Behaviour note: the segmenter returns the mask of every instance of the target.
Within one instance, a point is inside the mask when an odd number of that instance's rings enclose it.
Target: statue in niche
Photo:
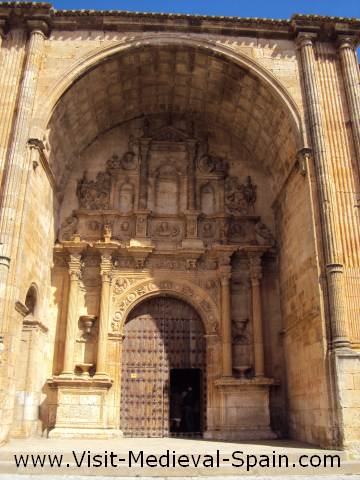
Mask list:
[[[255,224],[255,228],[254,226],[257,242],[261,245],[269,245],[274,246],[275,244],[275,239],[273,235],[269,229],[263,222],[259,221]]]
[[[71,216],[66,218],[62,223],[60,229],[60,238],[63,240],[71,240],[76,233],[77,233],[78,219],[75,215],[71,215]]]
[[[111,183],[110,173],[106,171],[98,173],[95,181],[87,179],[87,171],[84,171],[83,177],[78,182],[76,192],[78,199],[80,208],[102,210],[108,208],[109,201],[110,181]]]
[[[134,189],[132,185],[126,181],[120,186],[119,197],[119,208],[122,213],[127,213],[133,210],[134,202]]]
[[[254,205],[256,201],[256,191],[257,187],[251,183],[251,177],[247,177],[247,180],[245,184],[240,184],[237,177],[228,176],[225,182],[225,205],[228,210],[232,213],[247,215],[249,214],[250,209],[254,210]]]
[[[244,189],[244,195],[247,203],[250,209],[254,212],[254,207],[257,197],[257,186],[253,184],[252,183],[251,178],[249,175],[246,180],[246,182],[243,187]]]
[[[210,215],[214,213],[215,213],[215,194],[213,186],[209,183],[207,183],[201,187],[200,199],[201,207],[201,211],[206,214]]]

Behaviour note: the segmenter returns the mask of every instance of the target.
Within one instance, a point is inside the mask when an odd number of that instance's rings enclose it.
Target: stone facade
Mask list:
[[[123,12],[59,11],[44,3],[1,3],[0,8],[0,154],[1,196],[0,226],[1,392],[1,442],[15,436],[35,436],[109,438],[121,435],[122,356],[126,321],[135,307],[155,297],[177,298],[190,305],[201,319],[204,331],[206,367],[203,371],[204,413],[203,437],[220,439],[271,438],[285,436],[329,447],[356,448],[360,437],[360,332],[359,181],[360,155],[360,101],[358,61],[355,50],[360,34],[360,20],[296,15],[289,21],[127,13]]]

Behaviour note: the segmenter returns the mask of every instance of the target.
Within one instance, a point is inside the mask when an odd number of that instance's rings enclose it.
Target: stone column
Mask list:
[[[261,254],[258,253],[254,254],[249,254],[251,290],[252,306],[253,346],[254,344],[254,369],[256,377],[264,377],[264,355],[263,332],[262,315],[261,292],[261,284],[260,284],[262,276],[261,259]]]
[[[79,317],[78,312],[78,303],[79,281],[81,274],[82,263],[81,261],[81,253],[71,253],[69,263],[69,272],[70,280],[68,302],[68,308],[65,343],[64,358],[64,364],[61,376],[73,376],[75,367],[74,363],[75,345],[76,335]]]
[[[29,28],[30,34],[22,80],[18,97],[17,112],[13,127],[13,134],[8,153],[8,158],[5,176],[3,183],[2,198],[0,212],[0,326],[0,332],[7,332],[8,317],[6,313],[6,295],[9,269],[13,250],[18,240],[14,234],[16,223],[22,215],[23,205],[20,199],[24,196],[19,190],[19,186],[24,187],[23,178],[27,176],[27,172],[30,167],[27,152],[27,144],[36,89],[47,28],[46,21],[28,20],[27,24]]]
[[[138,204],[138,210],[147,210],[148,188],[148,163],[149,157],[150,145],[151,139],[141,139],[139,147],[140,159],[139,183]]]
[[[316,63],[313,43],[316,35],[311,33],[298,33],[297,42],[300,51],[305,93],[307,102],[309,118],[309,124],[312,141],[317,178],[319,198],[319,206],[322,219],[324,251],[329,303],[329,311],[331,328],[332,344],[333,348],[342,348],[350,346],[347,329],[346,306],[345,301],[343,267],[341,260],[338,223],[334,213],[335,197],[336,191],[327,155],[324,134],[324,125],[320,101],[320,94],[317,84]]]
[[[349,115],[351,120],[352,129],[359,170],[360,170],[360,85],[359,62],[356,52],[356,39],[348,35],[338,35],[338,41],[339,53],[343,76],[349,111]]]
[[[104,252],[101,256],[101,261],[100,270],[102,281],[101,291],[100,312],[97,358],[95,377],[107,378],[108,374],[106,364],[106,359],[108,335],[109,312],[110,298],[111,275],[112,267],[112,257],[110,252]]]
[[[196,140],[188,140],[186,145],[187,151],[187,162],[188,160],[187,178],[188,182],[187,187],[187,209],[191,211],[196,209],[196,177],[195,173],[196,167]]]
[[[230,281],[231,273],[231,266],[220,266],[221,280],[221,327],[222,349],[222,373],[224,377],[232,376],[232,336],[231,313]]]

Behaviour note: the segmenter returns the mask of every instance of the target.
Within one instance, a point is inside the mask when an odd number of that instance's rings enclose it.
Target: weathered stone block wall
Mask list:
[[[326,327],[324,322],[323,309],[321,301],[321,288],[325,288],[320,276],[318,247],[313,225],[317,221],[312,203],[313,190],[308,176],[314,174],[311,168],[304,177],[297,169],[293,172],[276,205],[277,238],[279,243],[280,269],[280,287],[283,322],[288,401],[289,431],[291,436],[308,442],[326,445],[331,442],[332,434],[331,420],[329,416],[329,398],[327,388]]]

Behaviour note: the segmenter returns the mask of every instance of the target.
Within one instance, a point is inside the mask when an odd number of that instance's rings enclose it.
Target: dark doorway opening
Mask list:
[[[202,429],[202,383],[201,369],[198,368],[170,369],[170,433],[174,436],[200,436]]]

